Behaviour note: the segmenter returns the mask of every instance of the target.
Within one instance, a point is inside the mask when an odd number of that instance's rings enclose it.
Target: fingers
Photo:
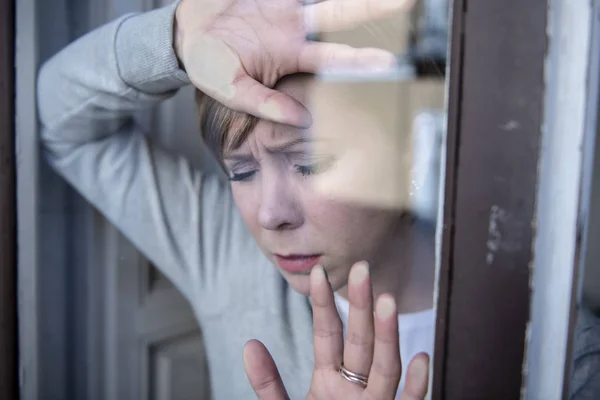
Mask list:
[[[391,53],[384,50],[373,48],[366,48],[358,49],[344,44],[311,42],[306,42],[298,55],[298,72],[317,73],[340,69],[389,70],[396,64],[396,57]]]
[[[424,353],[420,353],[413,358],[408,367],[405,387],[401,396],[400,400],[423,400],[426,394],[427,394],[429,381],[429,357]]]
[[[313,4],[308,5],[303,8],[305,25],[307,33],[336,31],[356,27],[365,22],[381,18],[387,16],[391,13],[399,11],[406,11],[410,10],[416,0],[329,0]]]
[[[360,375],[367,376],[371,367],[373,356],[374,333],[373,320],[373,303],[371,283],[369,277],[368,263],[363,262],[355,264],[350,271],[348,288],[350,305],[349,319],[344,348],[344,354],[343,358],[344,366],[351,371]]]
[[[247,113],[263,119],[275,122],[287,124],[302,128],[308,128],[312,122],[310,113],[300,102],[292,97],[275,90],[266,87],[249,76],[245,75],[235,80],[231,83],[209,94],[218,101],[235,110]]]
[[[366,389],[373,398],[394,398],[400,380],[402,368],[400,358],[397,310],[394,298],[388,294],[384,294],[379,297],[376,304],[375,331],[375,341],[373,359],[373,363],[370,370],[368,385]]]
[[[265,346],[260,342],[256,340],[251,340],[244,345],[243,355],[244,363],[247,376],[257,396],[261,400],[289,400],[288,396],[274,361]]]
[[[266,120],[287,124],[303,128],[309,127],[312,121],[309,111],[298,101],[291,97],[282,93],[266,87],[248,75],[244,69],[237,53],[223,41],[205,36],[200,35],[194,40],[189,40],[183,48],[182,57],[190,79],[193,84],[202,91],[224,105],[234,110],[247,113]]]
[[[331,368],[337,370],[342,362],[343,340],[343,329],[341,321],[335,305],[332,289],[321,266],[315,266],[311,272],[310,279],[311,286],[310,293],[313,309],[314,348],[315,356],[315,369],[324,369]]]

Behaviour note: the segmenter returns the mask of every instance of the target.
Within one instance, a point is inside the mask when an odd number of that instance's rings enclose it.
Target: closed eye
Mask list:
[[[241,182],[248,181],[253,177],[256,172],[254,169],[253,171],[251,171],[240,173],[230,173],[229,180],[233,182]]]
[[[306,176],[318,173],[318,169],[316,164],[314,165],[310,165],[306,166],[298,165],[295,166],[296,169],[301,175]]]
[[[298,173],[299,173],[303,176],[307,176],[321,173],[327,170],[333,165],[334,161],[333,157],[324,157],[319,160],[315,162],[308,164],[302,165],[297,163],[294,167]]]

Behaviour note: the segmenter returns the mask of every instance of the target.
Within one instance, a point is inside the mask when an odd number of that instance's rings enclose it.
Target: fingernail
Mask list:
[[[280,106],[274,102],[265,102],[259,106],[259,112],[269,119],[276,121],[282,121],[284,118],[284,116]]]
[[[328,282],[330,282],[329,279],[327,270],[322,266],[321,267],[321,268],[323,271],[325,278]]]
[[[313,273],[312,271],[311,276],[312,284],[319,284],[326,281],[327,279],[326,273],[323,267],[319,265],[318,265],[313,268]]]
[[[428,371],[428,363],[424,360],[421,358],[419,358],[415,360],[413,369],[413,373],[418,380],[421,381],[427,379]]]
[[[369,268],[367,262],[358,262],[352,269],[350,275],[350,283],[353,285],[360,285],[365,281],[369,274]]]
[[[305,129],[310,129],[313,123],[313,119],[311,113],[307,110],[306,110],[300,114],[299,120],[298,127]]]
[[[246,371],[248,371],[250,368],[250,362],[248,356],[249,358],[247,347],[248,346],[244,346],[243,348],[242,355],[244,366]]]
[[[385,320],[396,312],[396,307],[395,302],[393,298],[389,296],[379,297],[379,300],[377,301],[376,312],[380,319]]]
[[[250,348],[252,340],[248,340],[250,341],[247,341],[243,348],[242,354],[244,366],[245,366],[246,371],[252,369],[252,353]]]

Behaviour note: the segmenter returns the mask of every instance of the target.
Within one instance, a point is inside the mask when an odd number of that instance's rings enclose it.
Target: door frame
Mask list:
[[[20,339],[18,366],[21,379],[21,400],[37,400],[44,397],[72,399],[84,398],[95,399],[113,398],[118,392],[124,398],[132,398],[126,393],[139,393],[143,389],[135,376],[123,386],[129,363],[141,364],[140,351],[121,352],[123,339],[132,338],[138,321],[132,321],[132,313],[119,306],[118,299],[135,292],[130,285],[138,285],[139,264],[145,262],[124,237],[50,168],[40,153],[38,137],[39,127],[36,117],[36,90],[37,72],[42,63],[78,36],[123,14],[147,10],[162,5],[162,0],[20,0],[16,5],[16,64],[16,106],[14,111],[17,155],[19,162],[17,173],[17,234],[19,242],[29,244],[18,248],[18,304]],[[127,332],[116,321],[128,317]],[[180,329],[192,331],[194,326],[186,326]],[[142,113],[139,117],[145,120],[151,116]],[[172,316],[182,319],[183,311]],[[68,292],[69,297],[55,295]],[[114,377],[122,371],[119,381]]]

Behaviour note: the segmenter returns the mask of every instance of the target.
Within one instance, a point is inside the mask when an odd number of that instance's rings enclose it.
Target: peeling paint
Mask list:
[[[520,251],[522,249],[524,224],[516,218],[511,215],[504,209],[497,205],[493,205],[490,211],[490,215],[488,231],[488,238],[486,243],[487,249],[486,258],[486,262],[489,266],[494,262],[497,254],[501,251],[509,253]]]
[[[496,205],[493,205],[491,209],[488,233],[487,247],[488,251],[486,255],[486,262],[489,266],[493,263],[495,256],[496,252],[500,249],[502,242],[502,234],[500,229],[500,225],[506,222],[508,215],[507,211]]]
[[[500,128],[506,131],[511,131],[519,129],[521,126],[521,125],[518,121],[512,120],[510,120],[505,123],[500,125]]]

